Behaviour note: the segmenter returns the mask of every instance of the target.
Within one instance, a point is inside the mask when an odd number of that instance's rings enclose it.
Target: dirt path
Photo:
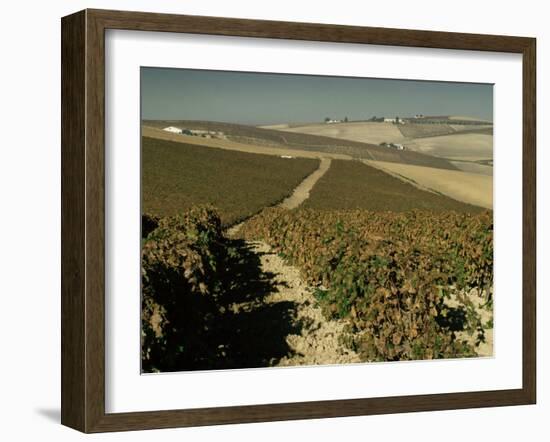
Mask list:
[[[280,204],[280,207],[288,209],[293,209],[301,205],[308,197],[309,199],[310,192],[318,180],[327,172],[330,167],[331,162],[331,158],[321,158],[319,168],[307,177],[294,189],[293,193]]]
[[[293,193],[279,204],[279,207],[289,209],[293,209],[299,206],[308,198],[309,198],[310,192],[316,183],[328,170],[331,164],[331,158],[322,157],[320,160],[320,164],[318,169],[309,175],[294,189]],[[226,233],[230,237],[236,236],[246,221],[244,221],[229,228]]]
[[[260,241],[245,241],[246,246],[259,260],[259,266],[263,275],[269,275],[269,289],[262,297],[260,303],[256,299],[234,303],[231,308],[235,314],[241,311],[252,312],[256,309],[264,309],[281,310],[277,307],[284,307],[286,320],[290,322],[285,329],[290,331],[284,338],[288,350],[286,355],[273,361],[271,365],[280,366],[307,365],[325,365],[360,362],[359,356],[354,352],[344,347],[340,342],[344,327],[344,321],[326,320],[316,302],[313,291],[303,280],[298,269],[285,263],[283,259],[275,253],[267,243]],[[330,169],[331,158],[321,158],[319,168],[303,180],[289,197],[280,203],[280,207],[288,209],[296,208],[306,200],[315,184]],[[229,237],[237,236],[244,222],[231,227],[227,232]]]
[[[243,280],[245,288],[244,295],[235,299],[229,307],[231,318],[244,318],[239,322],[244,325],[236,327],[238,335],[234,342],[239,342],[234,347],[241,360],[254,359],[243,366],[280,366],[345,364],[361,362],[359,355],[341,343],[342,339],[345,335],[345,320],[327,320],[318,306],[314,294],[314,290],[305,283],[298,268],[288,264],[263,241],[252,241],[237,239],[244,222],[229,228],[226,235],[241,243],[240,248],[249,254],[245,267],[257,269],[250,280],[254,283],[250,286]],[[303,180],[295,189],[293,194],[280,203],[280,207],[288,209],[296,208],[306,200],[315,184],[330,169],[331,159],[322,158],[318,169]],[[479,348],[479,356],[492,356],[493,338],[492,328],[486,332],[485,341]],[[458,336],[474,345],[476,339],[463,332]],[[482,323],[487,324],[491,317],[481,315]],[[231,319],[228,323],[235,324],[235,320]]]
[[[283,259],[273,252],[268,244],[260,241],[246,242],[253,253],[260,258],[261,271],[266,275],[270,275],[269,292],[263,295],[260,304],[254,299],[244,302],[236,303],[231,306],[234,313],[242,311],[253,313],[255,309],[270,309],[274,311],[285,310],[285,320],[290,322],[285,329],[291,331],[284,337],[287,348],[287,354],[280,358],[272,361],[272,366],[283,366],[355,363],[360,361],[359,356],[354,352],[344,347],[340,342],[344,327],[344,321],[327,321],[323,316],[321,309],[317,305],[311,289],[306,285],[301,277],[298,269],[285,263]]]

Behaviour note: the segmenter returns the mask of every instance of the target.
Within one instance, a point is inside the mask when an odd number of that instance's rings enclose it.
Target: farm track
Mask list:
[[[252,148],[258,153],[300,156],[306,156],[340,158],[368,158],[376,160],[419,165],[445,169],[456,170],[455,166],[445,159],[413,151],[399,151],[382,147],[376,144],[340,138],[291,131],[267,129],[250,126],[226,123],[202,121],[144,121],[142,123],[142,134],[147,136],[163,138],[168,135],[161,128],[171,125],[198,130],[213,130],[223,132],[225,136],[221,139],[207,138],[203,140],[213,147],[234,150],[248,150]],[[176,134],[169,134],[168,136],[176,136],[173,141],[181,140],[185,142],[185,138],[201,138]],[[284,150],[294,153],[283,153]],[[194,143],[187,139],[187,143]]]
[[[288,209],[293,209],[301,205],[310,195],[310,193],[317,181],[329,170],[331,163],[331,159],[324,157],[320,159],[320,163],[319,168],[304,179],[294,190],[292,194],[281,202],[278,206]],[[246,221],[243,221],[227,229],[227,235],[231,237],[236,236]]]
[[[232,309],[235,314],[241,311],[253,313],[257,310],[277,310],[285,305],[286,316],[291,323],[286,329],[290,332],[284,337],[288,350],[287,355],[271,362],[275,366],[283,366],[355,363],[361,362],[359,356],[339,343],[344,330],[344,321],[326,320],[316,302],[312,288],[307,286],[296,267],[290,266],[263,241],[244,241],[244,247],[259,260],[261,275],[269,275],[269,293],[263,295],[260,301],[254,299],[233,304]],[[319,168],[303,180],[295,189],[292,195],[280,203],[280,207],[288,209],[296,208],[306,200],[315,184],[330,169],[331,159],[322,157]],[[228,237],[237,237],[245,222],[241,222],[227,230]]]
[[[289,332],[284,338],[286,345],[286,355],[270,362],[272,366],[283,366],[355,363],[361,362],[358,355],[345,347],[339,342],[344,330],[345,321],[326,320],[316,302],[312,290],[303,280],[298,269],[285,263],[283,259],[275,253],[267,243],[260,241],[246,241],[246,247],[259,258],[261,273],[269,276],[269,292],[263,294],[260,300],[253,299],[233,304],[230,308],[234,314],[245,312],[253,316],[256,311],[284,311],[286,320],[290,323],[283,329]],[[264,327],[270,327],[269,323],[265,324],[257,324],[263,330],[257,330],[257,334],[266,334]]]
[[[319,179],[327,172],[330,167],[331,162],[331,158],[321,158],[319,168],[307,177],[294,189],[293,193],[280,204],[280,207],[288,209],[293,209],[301,205],[308,197],[309,199],[310,192]]]
[[[336,153],[320,152],[309,150],[303,150],[292,148],[282,144],[278,146],[245,143],[227,139],[205,138],[194,136],[183,135],[166,132],[161,129],[147,126],[142,126],[142,136],[158,139],[203,146],[211,148],[257,154],[278,156],[285,155],[301,158],[318,158],[322,157],[336,159],[352,159],[350,155]]]

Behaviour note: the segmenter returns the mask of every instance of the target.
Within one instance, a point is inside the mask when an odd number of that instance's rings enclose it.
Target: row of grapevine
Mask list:
[[[147,372],[176,370],[188,366],[207,365],[213,351],[208,344],[207,334],[210,324],[215,322],[218,315],[218,300],[223,292],[224,278],[227,273],[226,265],[231,251],[225,242],[219,217],[212,209],[198,207],[177,216],[161,218],[146,215],[142,217],[142,340],[142,371]]]
[[[423,359],[476,356],[475,344],[459,338],[457,332],[465,330],[479,335],[478,343],[483,340],[483,326],[464,293],[474,287],[489,293],[493,276],[493,237],[492,216],[490,212],[473,215],[453,212],[438,213],[417,211],[399,213],[391,212],[373,212],[361,210],[333,211],[267,209],[244,224],[243,235],[249,239],[263,239],[291,263],[299,267],[308,282],[316,288],[316,295],[327,317],[347,318],[352,338],[351,344],[364,360],[375,361]],[[452,309],[446,301],[452,297],[461,301]]]

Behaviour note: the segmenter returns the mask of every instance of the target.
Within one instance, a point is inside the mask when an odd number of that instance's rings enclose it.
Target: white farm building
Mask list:
[[[195,136],[207,138],[226,138],[223,132],[210,130],[194,129],[181,128],[170,126],[162,129],[162,130],[167,132],[174,133],[182,135]]]
[[[163,131],[167,131],[168,132],[180,134],[182,133],[182,129],[176,127],[170,126],[165,128],[164,127]]]
[[[402,118],[396,117],[394,118],[384,118],[384,122],[387,123],[401,124],[405,124],[405,122]]]

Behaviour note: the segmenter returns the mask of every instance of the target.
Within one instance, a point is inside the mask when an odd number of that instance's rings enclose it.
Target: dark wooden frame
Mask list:
[[[299,419],[529,404],[536,402],[536,174],[536,42],[533,38],[315,24],[99,10],[85,10],[62,18],[62,312],[62,423],[84,432],[98,432]],[[105,413],[105,331],[104,324],[105,177],[104,173],[105,136],[104,33],[105,29],[120,29],[302,40],[518,53],[523,55],[523,363],[523,384],[521,389],[293,403],[109,414]]]

